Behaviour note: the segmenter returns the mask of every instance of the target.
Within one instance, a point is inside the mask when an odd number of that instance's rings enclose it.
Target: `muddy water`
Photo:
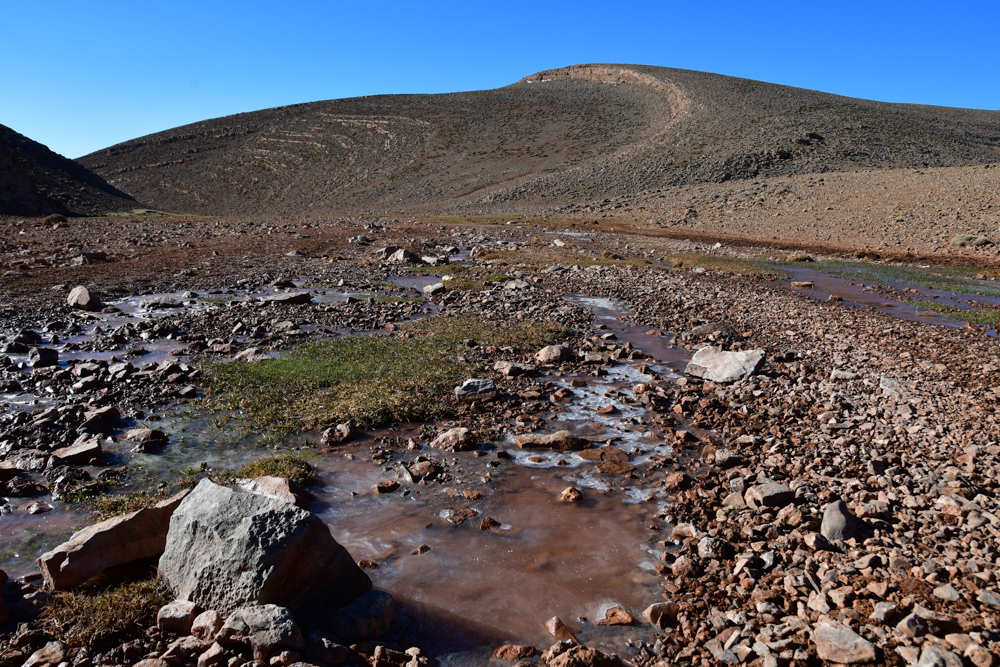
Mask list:
[[[449,664],[482,664],[490,641],[515,640],[549,643],[543,622],[557,614],[584,636],[598,641],[609,633],[592,625],[611,605],[620,604],[636,613],[647,605],[657,578],[652,571],[655,561],[646,548],[642,509],[625,507],[616,498],[593,492],[579,505],[558,502],[558,493],[568,485],[557,470],[536,471],[513,465],[493,473],[494,481],[474,486],[484,496],[479,500],[449,497],[439,485],[416,491],[406,498],[397,493],[381,497],[366,491],[385,476],[369,464],[345,461],[330,463],[328,472],[351,481],[325,490],[313,507],[330,525],[335,536],[357,558],[374,558],[380,566],[369,572],[377,588],[389,591],[407,607],[416,606],[420,613],[411,614],[410,622],[420,630],[412,638],[430,652],[452,654]],[[457,526],[445,518],[452,508],[472,508],[480,514]],[[486,515],[503,524],[500,529],[479,531],[479,521]],[[488,644],[475,647],[470,641],[477,635]],[[438,617],[452,620],[439,628],[432,620]],[[415,556],[414,552],[423,544],[431,549]],[[356,498],[349,497],[352,489],[362,494]]]
[[[391,592],[400,604],[398,627],[400,642],[420,645],[447,665],[478,665],[487,660],[490,648],[505,640],[529,641],[543,647],[551,642],[543,623],[558,614],[583,640],[597,646],[618,647],[641,630],[593,625],[610,606],[621,605],[634,616],[660,596],[659,578],[654,572],[662,535],[645,527],[646,521],[665,509],[657,488],[647,487],[641,474],[632,479],[594,473],[594,463],[572,454],[524,453],[507,441],[483,445],[481,451],[447,454],[430,449],[390,452],[388,462],[376,465],[371,460],[371,437],[327,455],[318,453],[315,434],[298,434],[277,443],[241,429],[238,419],[214,417],[194,409],[184,409],[143,425],[167,431],[171,444],[159,454],[133,455],[124,444],[107,443],[108,459],[129,467],[128,488],[149,488],[199,474],[204,469],[231,468],[273,452],[275,446],[304,455],[319,471],[311,509],[321,516],[356,559],[370,558],[379,564],[370,574],[377,587]],[[679,373],[686,361],[686,351],[673,346],[673,339],[621,322],[622,306],[612,301],[576,296],[568,300],[593,309],[599,334],[614,333],[619,342],[629,342],[653,359],[612,364],[604,377],[586,377],[586,386],[572,388],[575,398],[550,415],[546,430],[568,428],[625,450],[638,470],[673,454],[645,409],[631,404],[633,386],[650,378],[639,366],[644,363],[661,378]],[[12,515],[0,518],[0,567],[16,576],[31,571],[33,559],[90,521],[81,511],[52,502],[57,510],[43,515]],[[394,494],[378,495],[372,488],[379,480],[396,478],[399,463],[410,463],[419,454],[447,467],[449,483],[405,484]],[[584,500],[577,504],[559,503],[558,494],[571,483],[584,489]],[[451,519],[451,510],[472,509],[478,514],[457,526]],[[479,523],[487,515],[501,524],[499,529],[480,531]],[[614,415],[597,415],[594,408],[615,405]],[[571,387],[571,377],[548,377],[558,385]],[[497,449],[508,450],[514,460],[499,460]],[[462,490],[477,491],[482,497],[466,499]]]
[[[794,291],[821,300],[828,300],[831,296],[839,297],[844,305],[869,308],[902,319],[952,327],[965,327],[965,322],[916,306],[904,300],[893,299],[868,286],[854,282],[847,278],[808,267],[796,265],[771,266],[788,274],[789,278],[775,283]],[[975,306],[1000,306],[1000,297],[967,294],[925,287],[901,281],[879,281],[890,290],[924,300],[932,300],[944,306],[966,309]],[[812,282],[812,286],[792,285],[801,282]],[[996,336],[995,328],[991,333]],[[976,281],[969,281],[974,286]]]

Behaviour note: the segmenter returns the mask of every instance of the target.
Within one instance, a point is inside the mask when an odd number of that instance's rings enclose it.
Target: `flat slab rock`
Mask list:
[[[566,430],[562,430],[551,434],[539,434],[535,433],[516,436],[513,441],[520,449],[549,449],[559,451],[578,451],[587,449],[593,446],[591,442]]]
[[[187,494],[186,490],[154,506],[89,526],[76,533],[71,539],[40,557],[37,563],[49,590],[66,590],[84,583],[107,569],[162,554],[164,550],[171,516]]]
[[[812,640],[821,659],[842,664],[859,664],[873,662],[877,657],[877,652],[875,646],[848,627],[842,624],[821,620],[816,626],[812,634]]]
[[[202,608],[229,614],[244,606],[271,604],[292,608],[319,606],[338,609],[371,589],[371,581],[346,550],[333,537],[328,527],[318,516],[289,503],[252,493],[238,492],[203,479],[173,513],[159,569],[178,599],[195,602]]]
[[[725,351],[715,346],[706,346],[697,351],[685,369],[685,374],[722,384],[735,382],[746,378],[757,372],[763,364],[765,357],[765,350],[733,351]]]

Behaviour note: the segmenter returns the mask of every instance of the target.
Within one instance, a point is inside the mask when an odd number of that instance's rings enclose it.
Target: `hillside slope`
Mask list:
[[[46,215],[52,213],[83,215],[95,215],[133,209],[137,204],[132,198],[112,187],[100,177],[73,161],[56,154],[43,145],[24,136],[0,124],[0,215]]]
[[[565,210],[565,206],[677,186],[831,171],[962,166],[1000,162],[1000,112],[881,103],[712,74],[647,66],[585,65],[540,72],[504,88],[455,94],[374,96],[294,105],[205,121],[130,141],[87,156],[80,163],[155,208],[195,213],[304,213],[353,212],[492,213]]]

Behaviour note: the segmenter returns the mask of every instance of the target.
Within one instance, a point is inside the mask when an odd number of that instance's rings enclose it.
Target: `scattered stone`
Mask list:
[[[721,384],[732,383],[746,378],[757,372],[763,364],[766,353],[762,350],[741,351],[737,352],[723,350],[719,347],[707,346],[698,350],[692,358],[685,370],[685,374]]]
[[[427,285],[423,288],[423,292],[426,297],[433,297],[446,292],[446,285],[442,282]]]
[[[50,348],[46,348],[32,347],[28,353],[28,364],[33,368],[43,368],[57,366],[59,361],[59,356],[58,351]]]
[[[293,482],[282,477],[270,476],[263,476],[251,479],[239,478],[234,482],[237,487],[245,491],[292,504],[304,509],[308,509],[309,501],[308,495],[303,489]]]
[[[198,639],[203,642],[209,643],[214,641],[223,624],[223,620],[220,614],[212,609],[201,613],[193,620],[190,630],[191,634]]]
[[[795,500],[795,492],[785,484],[770,482],[749,488],[744,495],[744,502],[752,509],[779,507],[784,507]]]
[[[830,542],[838,542],[856,537],[861,533],[860,529],[863,522],[853,515],[845,503],[841,499],[827,505],[824,509],[823,518],[820,531]]]
[[[157,614],[157,627],[164,632],[177,635],[185,635],[190,632],[197,612],[197,606],[191,602],[180,600],[176,600],[160,608]]]
[[[477,440],[469,429],[464,427],[458,427],[449,430],[438,435],[430,444],[431,447],[448,451],[469,451],[475,448]]]
[[[321,439],[324,444],[331,445],[336,445],[345,444],[352,441],[358,437],[359,432],[352,421],[339,424],[335,427],[327,429],[322,433]]]
[[[619,605],[615,605],[605,611],[605,618],[596,621],[596,625],[601,626],[626,626],[634,624],[634,618],[623,608]]]
[[[130,429],[125,435],[125,439],[134,444],[131,452],[138,453],[153,453],[161,450],[168,444],[168,438],[165,433],[159,430],[147,428]]]
[[[814,629],[812,635],[812,640],[816,648],[817,654],[821,659],[844,664],[857,664],[873,662],[877,659],[877,652],[875,646],[848,627],[844,625],[825,620],[821,620]]]
[[[492,379],[468,379],[463,382],[461,386],[455,388],[455,395],[460,400],[472,401],[473,400],[487,400],[496,397],[498,393],[495,383]]]
[[[87,288],[83,286],[77,286],[71,290],[67,298],[67,304],[72,308],[92,312],[99,311],[103,306],[99,297],[95,294],[91,294]]]
[[[535,358],[538,363],[543,364],[552,364],[567,361],[572,358],[572,352],[569,347],[562,345],[551,345],[543,348],[536,353]]]
[[[512,644],[505,644],[497,649],[494,653],[493,658],[500,660],[514,661],[532,657],[537,654],[537,650],[535,646]]]
[[[593,443],[566,430],[556,432],[545,435],[536,433],[519,435],[514,438],[514,442],[520,449],[548,449],[558,451],[578,451],[590,448]]]
[[[255,660],[267,662],[276,648],[285,648],[300,652],[305,646],[301,631],[295,622],[289,609],[272,604],[261,604],[237,609],[228,617],[217,635],[216,642],[223,646],[237,644],[250,646]]]

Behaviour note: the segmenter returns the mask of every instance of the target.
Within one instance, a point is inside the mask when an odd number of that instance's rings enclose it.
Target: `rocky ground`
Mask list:
[[[327,433],[326,446],[369,458],[376,470],[391,471],[373,493],[410,493],[425,487],[457,489],[447,521],[498,530],[472,503],[511,467],[526,464],[497,444],[505,433],[537,461],[569,459],[601,484],[561,489],[565,502],[635,488],[648,495],[640,520],[658,564],[646,607],[610,609],[602,622],[550,619],[551,647],[529,641],[494,645],[495,658],[554,666],[693,664],[803,665],[820,663],[995,666],[1000,658],[1000,594],[997,579],[998,355],[996,340],[975,329],[932,326],[796,294],[762,277],[647,264],[650,249],[601,226],[577,262],[544,231],[519,225],[442,227],[411,220],[292,220],[269,223],[221,218],[204,220],[6,221],[4,296],[0,465],[8,519],[63,511],[65,502],[127,488],[127,457],[108,456],[114,442],[152,451],[169,446],[155,429],[129,431],[138,421],[175,412],[206,394],[205,362],[257,359],[306,341],[381,329],[403,338],[397,323],[413,317],[469,314],[495,323],[559,322],[568,328],[561,348],[519,350],[468,344],[468,363],[493,369],[472,395],[442,397],[455,411],[447,423],[426,424],[407,435]],[[421,664],[434,660],[417,638],[394,636],[390,628],[344,630],[343,623],[387,620],[380,598],[328,622],[277,608],[243,608],[209,596],[171,607],[112,646],[90,647],[53,629],[44,610],[61,597],[46,590],[41,575],[28,575],[6,583],[7,624],[0,659],[9,665],[170,664]],[[386,282],[417,260],[396,263],[373,251],[397,245],[432,263],[443,255],[480,271],[455,278],[503,276],[423,294]],[[555,423],[593,384],[627,366],[642,378],[609,387],[593,421],[613,425],[604,437],[556,431]],[[676,364],[708,344],[741,357],[725,378],[700,354],[697,368]],[[621,309],[618,321],[593,320],[586,305],[562,297],[579,294],[610,299]],[[633,627],[634,636],[600,635],[598,626]],[[695,253],[698,244],[662,240],[669,251]],[[440,266],[413,286],[431,285],[449,270]],[[673,367],[654,357],[679,345]]]

